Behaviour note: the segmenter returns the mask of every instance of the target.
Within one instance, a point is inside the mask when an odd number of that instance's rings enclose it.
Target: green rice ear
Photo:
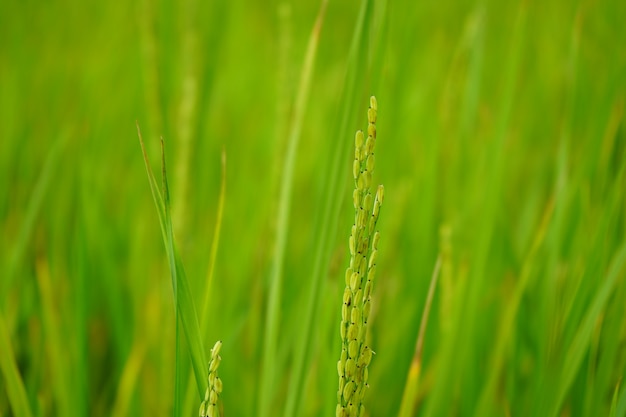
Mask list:
[[[200,407],[199,412],[200,417],[219,417],[219,407],[217,406],[219,399],[219,397],[223,389],[223,384],[218,375],[218,368],[221,361],[221,356],[219,355],[222,345],[222,341],[217,341],[211,351],[211,357],[208,368],[208,386],[205,394],[205,398]]]
[[[345,274],[345,287],[343,298],[340,332],[342,343],[341,358],[337,364],[339,379],[337,398],[336,417],[356,417],[365,415],[363,400],[367,386],[368,369],[373,353],[371,349],[364,345],[366,339],[367,325],[371,311],[371,293],[375,274],[380,233],[375,230],[384,196],[384,187],[379,186],[374,195],[371,190],[372,176],[375,166],[374,150],[376,142],[377,99],[371,96],[368,115],[367,140],[359,129],[355,135],[355,157],[352,167],[355,188],[353,192],[353,204],[355,211],[355,218],[349,239],[350,265]]]

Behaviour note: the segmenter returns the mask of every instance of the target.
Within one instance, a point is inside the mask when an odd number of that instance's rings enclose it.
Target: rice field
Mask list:
[[[379,0],[272,2],[180,1],[80,2],[76,0],[41,2],[6,0],[0,8],[0,416],[367,416],[532,416],[543,417],[626,417],[626,1],[497,1],[492,0],[421,2]],[[358,210],[374,211],[379,184],[384,184],[384,203],[371,231]],[[366,144],[375,123],[375,170]],[[375,279],[367,290],[370,266],[374,265]]]

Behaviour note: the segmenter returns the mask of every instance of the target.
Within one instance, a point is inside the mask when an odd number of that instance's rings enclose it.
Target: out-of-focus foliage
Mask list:
[[[352,215],[352,133],[339,142],[336,132],[348,100],[359,105],[350,115],[349,132],[364,128],[368,96],[375,94],[379,103],[375,183],[385,183],[385,206],[379,222],[381,234],[369,340],[374,351],[365,403],[371,416],[392,416],[398,412],[434,264],[441,253],[441,273],[426,334],[416,409],[419,416],[589,416],[608,415],[616,387],[626,371],[625,193],[626,1],[419,2],[375,1],[368,12],[363,61],[353,96],[345,98],[350,47],[361,7],[359,2],[330,1],[324,19],[295,161],[282,284],[274,387],[260,389],[265,323],[283,165],[307,42],[320,6],[318,2],[134,1],[129,2],[7,1],[0,8],[0,322],[11,349],[0,351],[0,415],[11,415],[25,403],[35,416],[171,415],[175,376],[175,315],[168,266],[135,129],[138,120],[152,161],[159,161],[159,136],[166,142],[174,226],[179,250],[198,309],[202,310],[220,189],[222,147],[227,155],[225,206],[204,346],[223,340],[221,371],[224,416],[256,416],[260,392],[272,392],[271,415],[282,415],[308,295],[325,205],[334,203],[340,212],[326,251],[297,416],[335,415],[341,305]],[[328,180],[335,154],[345,154],[339,185],[345,190],[340,201],[329,200]],[[180,358],[185,384],[192,371],[189,356]],[[201,397],[184,411],[197,413]],[[18,374],[23,382],[23,394],[14,384]]]

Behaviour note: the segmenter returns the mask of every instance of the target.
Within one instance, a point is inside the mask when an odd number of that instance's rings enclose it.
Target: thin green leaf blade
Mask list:
[[[0,353],[0,368],[2,372],[3,378],[6,383],[6,389],[11,407],[15,416],[20,417],[32,417],[33,415],[29,405],[24,384],[18,369],[10,342],[8,332],[3,315],[2,311],[0,311]]]

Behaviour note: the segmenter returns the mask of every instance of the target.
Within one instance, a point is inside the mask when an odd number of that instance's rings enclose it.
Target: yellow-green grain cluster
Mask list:
[[[353,200],[355,211],[355,220],[349,240],[350,256],[350,265],[346,270],[340,331],[342,340],[341,356],[338,363],[339,385],[337,396],[338,403],[336,410],[336,417],[360,417],[364,415],[363,400],[368,378],[368,369],[373,352],[365,342],[368,321],[371,309],[371,294],[375,273],[379,232],[375,230],[384,195],[384,186],[379,185],[374,196],[371,190],[372,175],[375,163],[374,151],[376,140],[377,99],[371,96],[368,114],[367,140],[361,130],[357,132],[355,138],[355,156],[353,164],[353,174],[355,185]]]
[[[220,415],[218,404],[219,396],[221,394],[223,386],[222,381],[219,377],[217,371],[222,358],[219,354],[222,345],[222,341],[217,341],[211,351],[211,359],[209,363],[208,384],[204,400],[201,404],[199,412],[200,417],[219,417]]]

